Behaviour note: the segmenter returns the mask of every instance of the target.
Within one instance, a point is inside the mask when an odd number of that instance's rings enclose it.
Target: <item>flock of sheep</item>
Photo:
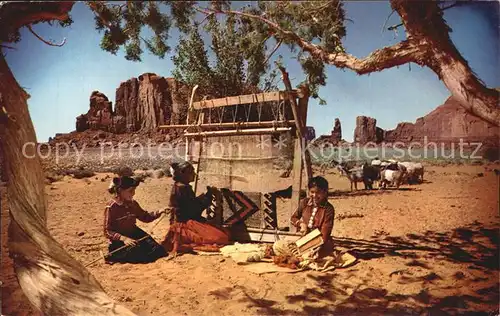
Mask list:
[[[422,164],[417,162],[399,162],[395,160],[381,160],[377,158],[368,163],[368,162],[349,161],[339,162],[335,160],[324,162],[321,166],[321,172],[324,173],[328,167],[335,167],[341,174],[349,179],[351,184],[351,191],[354,189],[358,190],[357,185],[359,182],[363,182],[366,189],[373,189],[374,182],[378,182],[378,188],[384,188],[391,186],[398,188],[402,184],[407,184],[422,183],[424,176],[424,168]]]

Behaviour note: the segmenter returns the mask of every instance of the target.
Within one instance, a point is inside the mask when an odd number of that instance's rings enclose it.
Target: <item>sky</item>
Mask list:
[[[51,47],[38,40],[25,28],[21,30],[22,40],[14,45],[15,50],[3,49],[8,63],[18,82],[32,96],[28,101],[29,111],[35,127],[38,141],[44,142],[57,133],[65,133],[75,130],[76,116],[88,112],[90,92],[97,90],[104,93],[114,104],[116,90],[122,82],[147,72],[152,72],[169,78],[174,68],[171,58],[172,53],[162,59],[145,52],[141,62],[126,61],[122,52],[113,55],[100,49],[99,45],[102,34],[95,30],[93,14],[83,3],[78,2],[71,12],[74,23],[69,27],[51,26],[45,23],[36,24],[32,28],[45,39],[60,42],[66,37],[66,44],[62,47]],[[320,94],[326,101],[328,105],[319,105],[317,100],[310,98],[307,125],[315,128],[317,136],[331,132],[335,118],[339,118],[342,125],[343,138],[352,142],[356,117],[362,115],[377,118],[377,126],[386,129],[394,129],[399,122],[412,122],[430,112],[445,101],[451,95],[444,85],[431,70],[412,64],[360,76],[349,70],[343,70],[327,65],[327,84],[320,89]],[[478,2],[471,5],[455,7],[445,11],[444,18],[453,31],[450,35],[453,42],[477,75],[488,87],[499,87],[499,7],[498,2]],[[388,1],[372,2],[345,2],[346,15],[352,22],[346,20],[347,34],[343,41],[347,52],[357,57],[364,57],[376,49],[395,44],[406,38],[403,27],[396,33],[382,29],[385,22],[389,26],[401,22],[396,12],[387,20],[392,11]],[[294,86],[301,82],[304,77],[299,65],[286,48],[282,46],[272,58],[281,54]],[[174,28],[168,43],[173,49],[177,45],[179,34]],[[275,46],[271,41],[269,48]]]

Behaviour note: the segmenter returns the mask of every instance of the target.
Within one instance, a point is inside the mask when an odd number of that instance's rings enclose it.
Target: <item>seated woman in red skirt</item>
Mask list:
[[[207,208],[210,204],[210,194],[202,194],[196,198],[194,191],[189,183],[193,181],[195,177],[195,172],[193,166],[188,162],[174,163],[171,166],[174,183],[172,186],[169,205],[172,210],[172,215],[169,231],[162,244],[167,252],[171,252],[174,258],[178,252],[189,252],[193,250],[210,250],[211,246],[216,248],[229,243],[229,234],[223,230],[207,223],[205,218],[202,215],[203,210]]]
[[[136,225],[136,218],[143,222],[151,222],[160,217],[166,211],[148,212],[142,209],[138,202],[133,199],[138,182],[135,179],[125,176],[118,178],[114,178],[108,190],[115,197],[106,205],[104,220],[104,233],[109,241],[108,249],[109,253],[105,258],[106,263],[143,263],[152,262],[166,255],[164,248],[159,244],[150,236]]]

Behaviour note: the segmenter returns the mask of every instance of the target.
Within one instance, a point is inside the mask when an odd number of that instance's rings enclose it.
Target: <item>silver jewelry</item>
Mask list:
[[[318,207],[314,207],[312,211],[312,212],[308,225],[309,228],[312,229],[314,221],[315,216],[317,212]]]

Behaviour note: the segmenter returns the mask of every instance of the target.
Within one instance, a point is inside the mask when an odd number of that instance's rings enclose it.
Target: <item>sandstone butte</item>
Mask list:
[[[131,135],[146,135],[160,141],[165,138],[175,138],[180,136],[179,131],[163,132],[159,131],[157,127],[161,125],[176,124],[181,124],[185,122],[188,101],[190,94],[190,88],[172,78],[167,78],[151,73],[145,73],[136,78],[132,78],[120,84],[116,91],[114,108],[106,95],[98,91],[93,91],[90,97],[89,111],[76,118],[76,131],[65,134],[57,134],[49,143],[59,141],[82,141],[86,138],[92,137],[94,144],[98,144],[95,139],[120,141]],[[481,142],[486,146],[498,148],[500,132],[498,128],[470,114],[451,97],[444,103],[423,117],[418,118],[415,122],[403,122],[398,124],[395,129],[385,130],[377,126],[377,119],[360,115],[356,119],[356,126],[354,132],[354,142],[361,144],[372,142],[379,144],[400,142],[407,144],[414,142],[424,142],[424,137],[428,137],[426,141],[446,144],[457,143],[461,140],[468,143]],[[343,143],[341,123],[339,119],[335,118],[331,135],[322,135],[317,138],[321,141],[327,141],[337,145]],[[254,106],[250,114],[250,120],[257,119],[256,114],[257,110]],[[272,114],[264,110],[262,119],[269,119]],[[310,127],[310,134],[314,134],[314,128]],[[238,116],[245,115],[241,110]],[[231,115],[227,112],[225,116]],[[292,113],[287,113],[287,117]]]

